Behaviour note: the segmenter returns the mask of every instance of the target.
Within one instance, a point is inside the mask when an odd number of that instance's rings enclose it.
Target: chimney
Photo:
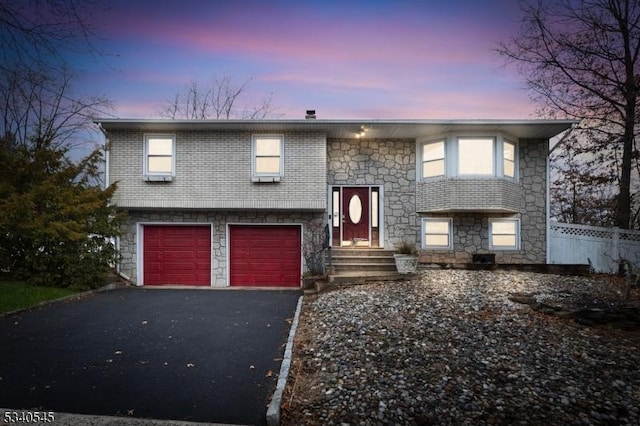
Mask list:
[[[316,119],[316,111],[314,110],[306,110],[306,112],[305,119],[309,120],[312,119]]]

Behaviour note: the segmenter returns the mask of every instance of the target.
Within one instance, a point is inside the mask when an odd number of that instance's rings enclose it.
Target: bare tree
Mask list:
[[[616,198],[615,184],[610,181],[610,171],[606,168],[601,167],[605,160],[594,161],[593,147],[589,138],[578,138],[574,131],[564,145],[552,153],[551,170],[550,193],[552,201],[551,206],[551,217],[560,222],[597,226],[614,226]]]
[[[64,64],[68,53],[88,52],[97,53],[92,41],[97,31],[91,20],[92,13],[103,8],[104,2],[96,0],[0,0],[0,63],[3,68],[41,68],[44,63],[49,67]]]
[[[277,118],[282,116],[282,113],[278,112],[277,108],[273,104],[273,93],[269,93],[269,95],[265,96],[258,102],[253,104],[253,106],[246,108],[242,112],[242,117],[240,118],[254,120],[270,118]]]
[[[44,144],[48,147],[58,149],[71,149],[88,142],[88,132],[97,130],[92,123],[92,119],[110,109],[112,105],[108,99],[100,97],[78,98],[72,95],[71,86],[73,75],[67,70],[59,71],[38,72],[29,69],[19,72],[0,69],[0,134],[18,146],[27,147],[34,144]]]
[[[91,55],[94,59],[101,55],[92,43],[97,36],[97,29],[93,22],[93,14],[105,8],[105,3],[97,0],[0,0],[0,135],[23,145],[43,138],[38,135],[46,135],[59,146],[66,144],[71,148],[88,142],[86,131],[83,138],[78,138],[80,128],[95,130],[90,117],[97,115],[112,115],[109,101],[103,97],[79,98],[71,91],[71,84],[74,76],[68,60],[69,55]]]
[[[250,119],[261,119],[281,115],[276,112],[272,102],[272,94],[251,106],[240,105],[246,92],[251,79],[237,84],[230,75],[212,78],[211,86],[204,86],[192,79],[183,89],[178,91],[163,107],[160,116],[172,119],[231,119],[235,118]]]
[[[616,202],[615,224],[627,230],[631,225],[631,211],[632,207],[631,184],[632,163],[639,161],[635,143],[635,127],[638,120],[638,98],[640,78],[640,2],[633,0],[529,0],[521,3],[523,18],[519,33],[510,40],[499,45],[498,52],[519,68],[534,99],[541,104],[540,115],[554,117],[560,116],[581,120],[581,127],[589,129],[598,150],[607,154],[593,159],[610,157],[615,159],[617,169],[611,169],[611,180],[617,184],[618,192]]]

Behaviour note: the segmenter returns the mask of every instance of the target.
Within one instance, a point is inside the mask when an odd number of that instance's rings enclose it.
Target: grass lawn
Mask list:
[[[56,299],[79,292],[78,291],[64,288],[42,287],[29,285],[21,281],[0,281],[0,313],[26,308],[37,304],[44,301]]]

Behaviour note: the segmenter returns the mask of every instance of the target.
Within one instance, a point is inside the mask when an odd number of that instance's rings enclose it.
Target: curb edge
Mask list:
[[[291,364],[293,347],[303,300],[304,296],[300,296],[298,300],[297,306],[285,349],[279,376],[274,394],[268,407],[266,415],[267,425],[270,426],[278,426],[280,423],[280,408],[283,394],[286,384]]]

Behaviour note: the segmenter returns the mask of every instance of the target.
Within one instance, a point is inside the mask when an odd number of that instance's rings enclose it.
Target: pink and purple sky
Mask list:
[[[205,85],[215,76],[230,75],[239,83],[251,78],[243,103],[250,105],[272,92],[274,104],[283,118],[304,118],[305,109],[315,109],[319,119],[384,118],[437,119],[534,118],[534,108],[515,70],[504,66],[504,60],[494,52],[496,44],[515,34],[519,25],[519,8],[515,0],[468,0],[328,1],[252,0],[218,1],[197,0],[140,2],[128,0],[114,0],[109,10],[99,16],[101,40],[96,46],[105,54],[105,61],[82,62],[82,83],[94,93],[106,95],[115,102],[115,116],[122,118],[157,118],[163,104],[191,79]]]

